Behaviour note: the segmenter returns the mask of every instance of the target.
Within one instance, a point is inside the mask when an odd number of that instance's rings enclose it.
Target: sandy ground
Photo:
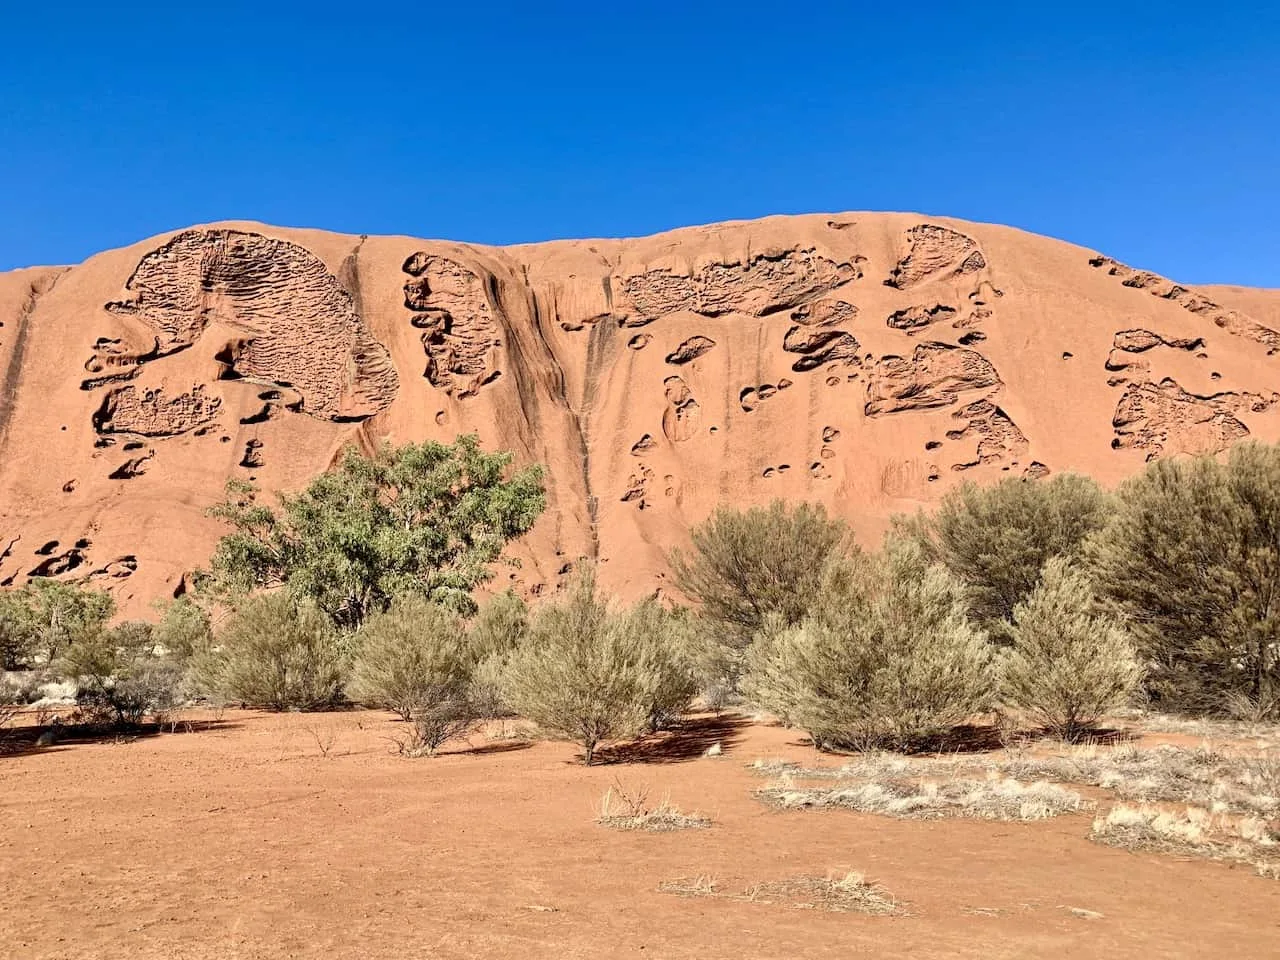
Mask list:
[[[746,724],[706,730],[688,752],[583,768],[567,744],[474,740],[477,750],[420,760],[400,759],[387,749],[398,725],[381,713],[281,716],[230,711],[217,729],[116,743],[72,744],[0,759],[0,873],[6,902],[0,917],[0,955],[16,958],[301,958],[648,957],[652,958],[939,957],[1274,957],[1280,928],[1280,884],[1255,877],[1247,868],[1126,852],[1090,843],[1088,815],[1030,824],[900,821],[849,812],[777,812],[752,799],[759,781],[743,765],[756,757],[815,758],[790,731]],[[899,899],[905,914],[882,917],[801,909],[791,905],[674,896],[658,889],[665,880],[711,874],[725,887],[850,870],[863,871]],[[593,823],[600,797],[614,781],[712,817],[711,829],[661,834],[617,832]],[[701,758],[701,747],[719,738],[725,755]],[[1103,914],[1088,919],[1071,908]]]

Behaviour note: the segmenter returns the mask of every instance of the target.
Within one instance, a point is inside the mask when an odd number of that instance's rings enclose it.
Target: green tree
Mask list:
[[[1092,479],[1074,474],[1059,474],[1045,480],[1006,479],[985,488],[969,482],[948,492],[933,513],[894,518],[895,537],[914,540],[930,560],[942,563],[967,588],[971,617],[996,641],[1007,641],[1015,607],[1029,596],[1039,582],[1044,565],[1051,557],[1079,558],[1086,538],[1106,523],[1111,501]]]
[[[1098,610],[1093,587],[1088,578],[1061,556],[1047,561],[1041,580],[1025,602],[1014,609],[1013,644],[1005,662],[1004,689],[1009,704],[1027,711],[1061,738],[1076,739],[1095,725],[1108,711],[1124,705],[1140,683],[1142,674],[1131,639],[1114,618]]]
[[[722,506],[691,532],[691,551],[673,550],[670,560],[677,587],[700,606],[701,615],[718,625],[722,641],[738,649],[744,648],[769,616],[779,617],[787,624],[798,623],[809,611],[817,595],[822,570],[827,559],[847,542],[847,530],[842,521],[829,517],[821,504],[800,503],[792,507],[777,499],[766,508],[754,507],[744,511]]]
[[[890,542],[884,554],[833,557],[825,566],[817,601],[808,617],[794,626],[778,618],[770,621],[750,650],[744,688],[749,696],[789,724],[806,730],[820,748],[920,748],[987,707],[996,681],[993,651],[980,631],[969,622],[962,585],[940,565],[929,564],[915,545]]]
[[[1147,690],[1154,702],[1166,709],[1223,712],[1239,699],[1264,713],[1280,709],[1280,447],[1248,443],[1234,446],[1225,465],[1208,456],[1158,460],[1119,488],[1117,516],[1089,545],[1094,579],[1113,609],[1123,616],[1148,667]]]
[[[21,588],[0,594],[0,653],[6,669],[15,669],[37,659],[51,664],[72,642],[99,632],[115,612],[115,602],[109,594],[91,590],[78,583],[66,583],[47,578],[34,578]]]
[[[222,595],[242,595],[254,589],[285,585],[296,597],[312,599],[340,628],[355,629],[401,594],[416,593],[467,614],[475,608],[469,592],[492,576],[489,567],[509,540],[526,532],[546,506],[540,467],[511,471],[511,454],[483,452],[475,436],[461,436],[451,445],[430,442],[394,448],[386,444],[369,458],[348,447],[334,469],[316,478],[300,495],[281,495],[279,513],[257,501],[257,489],[241,482],[229,483],[227,500],[211,511],[235,528],[218,543],[209,572],[200,577],[201,586]]]
[[[312,601],[299,601],[283,590],[252,597],[231,615],[216,636],[213,648],[202,657],[197,672],[209,692],[223,698],[273,710],[311,710],[329,708],[340,701],[345,677],[344,660],[337,633],[329,620]]]

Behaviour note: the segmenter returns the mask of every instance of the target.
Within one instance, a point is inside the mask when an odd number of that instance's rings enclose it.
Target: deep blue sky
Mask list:
[[[1184,281],[1280,285],[1280,3],[839,3],[739,0],[733,4],[493,3],[91,3],[72,2],[0,4],[0,267],[75,262],[99,250],[196,222],[239,217],[358,233],[402,233],[500,244],[566,237],[636,235],[687,224],[779,213],[856,209],[911,210],[1006,223],[1080,243]]]

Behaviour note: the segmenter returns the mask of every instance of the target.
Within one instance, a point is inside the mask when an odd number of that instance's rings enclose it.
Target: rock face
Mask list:
[[[718,503],[753,504],[775,497],[821,500],[872,541],[893,513],[925,506],[955,483],[1079,470],[1113,485],[1154,457],[1223,449],[1240,438],[1280,439],[1280,291],[1185,287],[1074,246],[1001,227],[896,213],[782,218],[687,229],[642,239],[559,242],[497,249],[406,238],[352,237],[239,223],[193,228],[99,255],[79,266],[0,273],[0,584],[19,584],[32,574],[91,580],[113,591],[130,615],[185,589],[187,571],[205,562],[222,528],[204,514],[230,477],[253,479],[268,489],[295,489],[329,465],[344,445],[451,438],[464,431],[548,468],[550,509],[494,582],[537,594],[585,556],[597,559],[605,583],[632,597],[665,587],[665,553]]]

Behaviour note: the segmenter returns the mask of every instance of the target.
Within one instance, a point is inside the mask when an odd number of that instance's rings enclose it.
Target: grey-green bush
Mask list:
[[[883,554],[836,557],[826,563],[817,601],[810,615],[794,626],[777,619],[767,625],[749,651],[744,689],[749,697],[790,724],[807,731],[820,748],[885,749],[912,750],[925,745],[988,707],[997,678],[990,644],[968,618],[963,588],[941,565],[928,565],[920,551],[909,543],[890,543]]]
[[[56,664],[56,673],[77,684],[77,704],[90,724],[123,728],[138,726],[149,715],[161,723],[179,703],[185,666],[176,656],[156,654],[151,623],[130,620],[111,628],[83,633],[66,648]]]
[[[469,699],[477,717],[488,720],[511,716],[512,711],[503,694],[503,675],[510,657],[527,639],[529,631],[529,611],[523,600],[511,590],[491,598],[481,605],[468,630],[468,642],[475,665],[471,678]]]
[[[612,611],[597,589],[593,570],[580,571],[563,600],[548,602],[534,613],[528,642],[514,652],[502,679],[507,700],[517,712],[547,730],[582,745],[586,764],[592,763],[600,742],[630,738],[642,732],[656,714],[676,712],[686,704],[688,697],[667,687],[676,671],[662,645],[658,614],[646,604],[621,612]]]
[[[671,564],[677,587],[699,605],[701,615],[718,625],[722,642],[742,650],[770,615],[790,624],[798,623],[809,611],[817,595],[821,572],[827,559],[847,541],[847,529],[842,521],[828,516],[822,505],[802,503],[791,506],[777,499],[766,508],[754,507],[744,511],[723,506],[692,530],[690,551],[673,550]]]
[[[1107,712],[1127,703],[1143,676],[1130,638],[1115,619],[1097,609],[1092,584],[1084,574],[1063,557],[1047,561],[1041,580],[1026,601],[1015,608],[1012,635],[1013,644],[1005,660],[1004,691],[1008,704],[1027,712],[1061,738],[1076,739],[1095,725]]]
[[[1026,599],[1039,582],[1044,564],[1052,557],[1079,558],[1086,538],[1105,524],[1111,508],[1109,498],[1091,478],[1072,474],[1059,474],[1043,480],[1006,479],[988,487],[967,483],[948,492],[933,513],[895,518],[895,536],[914,541],[931,561],[942,563],[966,587],[971,618],[995,640],[1007,643],[1014,608]]]
[[[272,710],[312,710],[330,708],[341,700],[344,680],[344,665],[339,637],[325,614],[314,603],[295,601],[286,591],[278,591],[249,598],[226,622],[215,638],[215,644],[198,673],[218,697]]]
[[[452,710],[465,702],[473,661],[463,626],[456,614],[433,602],[419,596],[409,595],[400,598],[384,613],[374,615],[358,633],[349,693],[352,698],[367,705],[389,709],[407,721],[420,714],[436,714],[448,704]]]
[[[1119,488],[1117,513],[1110,524],[1090,541],[1089,557],[1095,582],[1112,608],[1123,617],[1148,668],[1146,690],[1155,705],[1164,710],[1223,713],[1244,703],[1263,713],[1280,713],[1280,558],[1280,447],[1247,442],[1233,447],[1226,464],[1208,456],[1158,460]]]

